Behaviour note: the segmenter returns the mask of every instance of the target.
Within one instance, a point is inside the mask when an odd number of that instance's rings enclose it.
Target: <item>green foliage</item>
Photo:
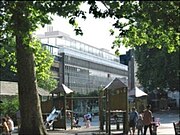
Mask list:
[[[36,71],[38,86],[45,89],[50,91],[54,89],[57,85],[57,81],[51,77],[52,75],[50,70],[52,65],[54,61],[54,59],[52,55],[49,51],[44,48],[42,48],[42,46],[40,42],[41,41],[35,40],[32,42],[32,46],[33,46],[35,50],[34,54],[35,52],[35,59]]]
[[[6,98],[6,99],[2,101],[4,102],[0,104],[0,110],[2,115],[5,116],[7,114],[12,117],[15,116],[16,116],[16,112],[18,111],[19,107],[18,97],[13,97],[11,98]]]
[[[70,19],[69,23],[73,25],[76,33],[81,35],[83,34],[76,20],[76,17],[86,18],[85,12],[80,10],[79,7],[81,3],[86,1],[0,1],[0,42],[1,40],[0,49],[0,56],[2,64],[4,67],[6,62],[11,60],[10,54],[7,50],[11,44],[9,43],[9,39],[13,39],[15,36],[17,55],[17,65],[18,76],[20,76],[19,84],[24,87],[24,82],[26,83],[27,87],[31,87],[27,84],[33,80],[35,84],[33,73],[33,66],[27,74],[27,76],[31,76],[33,78],[25,78],[23,73],[25,73],[22,66],[26,66],[26,61],[23,61],[22,57],[29,56],[29,65],[32,65],[33,60],[32,53],[37,55],[42,54],[42,58],[40,57],[36,57],[35,65],[41,65],[41,67],[36,67],[37,77],[39,81],[44,79],[50,76],[45,72],[49,70],[50,63],[46,66],[43,58],[48,53],[45,51],[41,51],[38,43],[34,43],[32,37],[32,33],[40,26],[51,23],[51,19],[49,14],[56,14],[63,17]],[[179,1],[166,1],[168,2],[160,1],[99,1],[104,5],[106,9],[102,10],[97,6],[97,1],[87,1],[90,6],[89,13],[93,14],[95,18],[102,18],[111,17],[115,19],[114,27],[119,30],[119,34],[115,37],[118,39],[114,42],[113,48],[118,48],[122,45],[133,47],[137,46],[146,45],[151,48],[157,48],[161,49],[166,48],[166,51],[171,53],[179,50],[180,43],[179,40],[179,12],[180,14],[179,5]],[[48,134],[44,131],[40,130],[39,131],[34,129],[33,126],[29,126],[26,130],[27,126],[22,126],[20,131],[30,131],[29,135],[30,134]],[[19,91],[23,94],[20,94],[20,105],[23,106],[25,101],[28,96],[22,87]],[[39,123],[36,126],[37,129],[43,128],[37,120],[40,120],[35,118],[35,123]],[[28,123],[25,124],[31,124],[29,118],[22,119]],[[38,106],[34,106],[33,110],[37,111]],[[159,74],[163,80],[164,82],[163,74]],[[28,110],[26,105],[22,110]],[[128,21],[121,21],[121,19],[125,19]],[[47,61],[49,62],[52,60],[47,58]],[[5,55],[7,59],[2,59]],[[147,67],[152,67],[150,63]],[[150,55],[147,55],[147,60]],[[112,30],[110,34],[113,34]],[[141,68],[145,70],[147,68]],[[159,75],[157,72],[155,75]],[[25,113],[30,113],[28,112],[22,112]],[[116,51],[117,55],[119,53]],[[34,104],[37,105],[35,101]],[[13,55],[15,56],[15,52]]]
[[[19,98],[21,109],[21,113],[26,113],[27,116],[29,112],[30,117],[25,117],[22,119],[22,123],[25,122],[30,126],[22,125],[21,127],[20,134],[35,134],[47,134],[43,124],[42,118],[40,117],[41,113],[39,110],[39,100],[32,100],[32,107],[31,111],[27,112],[29,106],[24,105],[28,102],[29,97],[33,97],[33,95],[28,95],[26,90],[31,87],[30,84],[36,86],[36,80],[35,82],[36,77],[34,72],[34,61],[33,54],[38,53],[42,53],[38,48],[37,50],[40,52],[36,52],[36,45],[35,47],[32,38],[32,34],[39,26],[39,25],[43,26],[51,22],[51,18],[50,18],[48,13],[54,14],[58,14],[60,16],[69,17],[74,17],[75,12],[79,11],[78,7],[80,3],[79,1],[34,1],[0,1],[0,30],[1,28],[0,35],[0,39],[2,39],[2,43],[1,48],[3,46],[7,46],[6,42],[8,42],[7,37],[6,38],[7,33],[11,33],[11,38],[15,37],[16,41],[15,46],[16,44],[17,58],[17,66],[18,80],[19,86],[22,86],[19,90],[21,94],[19,94]],[[47,77],[44,73],[42,74],[37,71],[43,70],[43,73],[49,69],[41,62],[42,68],[35,69],[41,77],[40,79],[43,79]],[[32,110],[37,112],[34,119],[35,126],[34,128],[31,122],[31,116]],[[37,89],[34,87],[32,89],[32,93],[36,93]],[[39,64],[40,60],[38,59],[35,64]],[[25,66],[28,71],[24,70]],[[77,25],[74,26],[77,27]]]
[[[180,2],[176,1],[166,1],[168,2],[160,1],[141,1],[137,2],[131,1],[125,1],[121,3],[119,7],[115,9],[111,8],[111,9],[114,13],[114,15],[117,19],[116,23],[114,23],[114,27],[119,29],[120,32],[118,36],[120,40],[119,41],[121,42],[114,42],[113,47],[114,48],[119,48],[121,44],[122,45],[129,47],[133,47],[140,46],[145,44],[149,45],[146,47],[153,48],[158,48],[160,49],[166,47],[169,53],[174,52],[179,50],[180,44],[179,39],[179,35],[180,35],[178,30],[179,28],[180,19],[179,18],[180,10],[178,10]],[[120,19],[123,19],[127,21],[120,21]],[[112,31],[111,34],[113,34]]]
[[[103,18],[110,17],[115,19],[114,27],[120,31],[117,37],[122,40],[115,40],[114,44],[112,48],[116,48],[116,52],[118,55],[118,48],[122,45],[128,46],[132,47],[137,46],[144,44],[148,44],[149,47],[153,47],[162,48],[162,46],[166,46],[169,52],[177,51],[180,45],[178,28],[179,30],[179,15],[180,11],[178,10],[179,6],[179,1],[170,1],[166,2],[160,1],[135,1],[100,1],[106,9],[102,10],[98,7],[97,1],[87,1],[90,6],[89,13],[94,15],[95,18]],[[22,27],[22,31],[26,31],[24,29],[28,28],[34,32],[39,25],[43,26],[50,23],[52,19],[47,13],[56,14],[60,16],[69,18],[69,23],[73,25],[76,34],[84,35],[76,20],[77,17],[82,17],[80,18],[86,19],[86,12],[79,9],[79,5],[85,1],[56,1],[50,2],[48,1],[22,2],[24,6],[29,8],[25,9],[14,9],[16,4],[21,3],[17,1],[18,2],[0,2],[1,7],[6,5],[3,11],[7,12],[2,12],[3,16],[1,16],[1,20],[7,20],[0,22],[4,25],[1,25],[3,31],[8,27],[12,25],[4,23],[7,21],[11,21],[11,12],[14,10],[21,10],[25,12],[23,13],[29,12],[32,14],[29,16],[24,16],[24,20],[28,20],[32,23],[28,23],[29,26],[23,27],[25,25],[21,23]],[[121,21],[122,19],[127,21]],[[112,30],[110,34],[113,34]],[[19,32],[19,30],[16,31]]]
[[[13,61],[13,63],[11,69],[14,71],[13,65],[17,64],[16,63],[16,59],[15,54],[16,56],[15,51],[15,38],[12,38],[11,36],[11,38],[8,36],[7,35],[5,40],[4,38],[4,42],[1,43],[0,50],[0,65],[3,67],[5,67],[7,63],[9,63]]]
[[[29,47],[30,45],[35,55],[35,59],[36,73],[37,80],[39,87],[49,90],[53,90],[57,85],[57,81],[52,78],[51,79],[51,74],[50,69],[53,63],[53,57],[49,51],[44,48],[42,48],[40,41],[39,41],[35,38],[30,42]],[[11,81],[17,81],[17,78],[15,78],[17,73],[16,63],[16,57],[15,42],[13,37],[13,40],[9,40],[9,44],[8,45],[4,45],[0,50],[3,52],[0,55],[1,58],[2,56],[1,63],[3,67],[0,69],[2,74],[1,77],[1,79],[3,79]]]
[[[180,12],[179,7],[180,1],[166,1],[168,2],[160,1],[122,1],[124,2],[119,2],[119,6],[114,7],[114,5],[110,4],[112,2],[105,2],[109,10],[109,14],[111,12],[115,18],[116,21],[113,25],[115,29],[119,29],[118,36],[112,28],[109,33],[112,35],[116,35],[113,43],[112,49],[115,49],[115,53],[119,56],[119,47],[122,45],[129,47],[135,48],[138,66],[137,76],[141,84],[148,90],[152,90],[157,88],[164,89],[169,88],[172,90],[179,89],[179,76],[177,75],[179,71],[179,62],[176,61],[179,59],[179,49],[180,45],[179,34],[179,26],[180,20],[179,16]]]
[[[76,21],[76,17],[81,17],[85,19],[86,17],[84,12],[79,9],[79,5],[83,2],[77,1],[56,1],[52,2],[44,1],[36,1],[32,2],[24,1],[22,2],[18,1],[14,2],[8,1],[1,1],[0,4],[1,15],[0,18],[0,29],[1,27],[0,35],[2,43],[0,49],[0,64],[4,67],[10,65],[11,70],[8,71],[15,72],[12,74],[16,74],[17,70],[16,69],[16,54],[15,47],[16,43],[15,35],[19,35],[22,37],[23,43],[27,48],[35,54],[35,58],[36,74],[37,80],[39,83],[38,85],[46,89],[52,90],[56,85],[57,81],[50,78],[51,74],[50,72],[50,68],[53,62],[53,58],[47,50],[43,50],[39,41],[31,37],[32,33],[40,26],[43,26],[50,23],[52,19],[48,13],[55,14],[65,17],[67,17],[71,20],[69,22],[73,25],[76,32],[76,34],[82,34],[82,32]],[[16,15],[18,12],[21,17],[22,22],[15,22],[20,20],[15,19],[18,17]]]
[[[49,78],[44,80],[40,80],[38,81],[38,85],[40,88],[44,88],[46,90],[51,91],[55,89],[57,87],[58,81],[51,77],[49,77]]]
[[[51,74],[50,73],[50,69],[52,65],[54,59],[53,58],[53,57],[48,50],[44,49],[41,44],[40,41],[33,41],[31,44],[31,45],[34,49],[35,59],[36,70],[37,80],[44,80],[49,78]]]
[[[169,89],[173,91],[174,90],[178,90],[179,88],[179,78],[178,74],[179,70],[179,51],[168,53],[167,48],[158,49],[156,48],[149,49],[147,46],[148,45],[143,45],[135,48],[135,56],[138,66],[137,77],[139,81],[146,90],[153,90],[159,88],[160,90]]]

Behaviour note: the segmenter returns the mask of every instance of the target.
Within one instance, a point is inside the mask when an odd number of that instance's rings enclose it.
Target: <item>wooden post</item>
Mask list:
[[[105,108],[106,113],[105,111],[106,117],[106,133],[108,133],[108,122],[109,124],[108,119],[108,97],[107,88],[105,92],[106,92],[106,110]]]
[[[100,130],[103,131],[104,130],[103,127],[104,123],[103,118],[103,114],[105,113],[103,113],[102,100],[102,92],[100,92],[99,99],[99,105],[98,103],[99,107],[99,119],[100,123],[99,127],[100,125]]]
[[[125,119],[125,134],[128,134],[128,126],[129,128],[128,119],[128,111],[129,113],[128,108],[129,108],[128,105],[129,107],[128,100],[128,92],[127,88],[124,88],[124,90],[126,94],[125,93],[126,97],[126,106]]]
[[[111,106],[110,108],[111,102],[110,91],[108,89],[108,134],[111,135],[111,121],[110,123],[111,117],[111,111],[110,113],[111,108]]]
[[[73,129],[73,100],[72,99],[73,93],[71,93],[71,100],[70,98],[71,104],[71,112],[72,110],[71,115],[71,129]]]
[[[64,127],[66,131],[66,109],[67,111],[66,106],[66,93],[64,91]]]

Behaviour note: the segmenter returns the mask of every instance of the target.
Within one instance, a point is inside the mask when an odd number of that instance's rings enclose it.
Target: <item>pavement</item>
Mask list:
[[[99,130],[99,126],[98,115],[97,117],[96,115],[91,124],[91,127],[87,128],[84,125],[83,121],[79,121],[81,122],[79,123],[81,126],[80,128],[76,128],[70,129],[70,123],[67,123],[67,129],[65,130],[62,129],[48,130],[48,134],[51,135],[100,135],[105,134],[104,132],[100,132]],[[180,120],[179,117],[180,116],[179,111],[163,111],[154,113],[153,112],[153,116],[156,118],[160,118],[160,125],[157,129],[157,135],[175,135],[173,124],[173,122],[176,122]],[[149,133],[149,130],[147,130],[147,135],[151,135]],[[11,134],[13,135],[18,135],[17,131],[16,133]],[[137,135],[137,131],[136,130],[135,135]]]

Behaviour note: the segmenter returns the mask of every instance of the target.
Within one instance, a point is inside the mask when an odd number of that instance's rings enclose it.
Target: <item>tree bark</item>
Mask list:
[[[20,105],[21,119],[21,126],[20,130],[19,135],[44,135],[48,134],[43,123],[40,101],[37,89],[37,85],[35,71],[35,67],[34,56],[32,51],[29,46],[29,41],[31,40],[25,41],[25,37],[30,39],[31,35],[29,34],[30,35],[26,34],[31,32],[27,32],[30,31],[30,29],[26,28],[27,31],[23,31],[24,29],[21,27],[28,27],[28,19],[25,20],[23,16],[24,16],[22,10],[19,10],[25,5],[21,5],[24,3],[20,3],[15,6],[17,6],[15,11],[13,15],[13,17],[15,24],[14,26],[17,31],[15,34],[16,38],[16,42],[17,60],[17,65],[18,83],[19,101]]]

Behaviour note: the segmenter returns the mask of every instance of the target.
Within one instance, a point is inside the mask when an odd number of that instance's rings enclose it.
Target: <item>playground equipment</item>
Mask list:
[[[104,94],[106,98],[106,108],[105,112],[106,118],[106,133],[109,133],[107,134],[111,135],[111,130],[112,132],[111,126],[112,124],[116,124],[117,126],[116,130],[113,131],[123,131],[123,134],[126,134],[128,131],[128,93],[127,86],[117,78],[114,79],[114,80],[107,85],[104,89]],[[122,129],[120,129],[120,124],[124,125]],[[100,116],[103,116],[103,114],[100,114]],[[102,129],[102,122],[101,124],[100,123]]]
[[[51,92],[52,96],[49,100],[41,102],[41,107],[44,121],[47,126],[47,123],[51,125],[51,127],[55,128],[59,128],[67,130],[66,129],[66,120],[67,116],[66,115],[68,110],[66,110],[72,108],[72,103],[70,99],[66,99],[67,94],[69,94],[73,92],[73,91],[63,84],[62,83],[59,87],[52,91]],[[49,123],[50,120],[53,123]],[[69,110],[71,111],[73,109]],[[52,109],[53,107],[53,111]]]
[[[53,129],[56,128],[62,128],[66,130],[66,123],[67,115],[66,117],[67,112],[70,112],[71,124],[71,129],[74,127],[73,122],[73,100],[92,100],[97,99],[98,101],[99,109],[98,114],[99,112],[100,130],[104,130],[104,124],[106,128],[106,133],[111,134],[111,130],[113,133],[114,129],[112,129],[111,125],[115,125],[118,127],[114,130],[122,132],[125,134],[128,132],[128,93],[127,86],[122,82],[119,79],[115,78],[112,82],[107,85],[102,91],[99,97],[72,97],[72,95],[67,96],[67,94],[71,94],[73,91],[71,90],[63,84],[62,84],[57,88],[53,91],[51,92],[52,96],[51,100],[47,101],[47,102],[44,106],[42,103],[42,107],[43,106],[42,111],[44,114],[52,111],[47,111],[48,107],[49,108],[52,108],[52,104],[57,110],[61,110],[61,117],[57,117],[55,121],[53,123]],[[45,109],[47,110],[45,111],[43,111],[43,108]]]
[[[47,117],[45,122],[44,123],[46,128],[48,128],[52,127],[52,126],[54,122],[55,121],[56,121],[58,117],[61,117],[61,110],[58,110],[54,107],[52,111]]]
[[[53,101],[53,105],[56,106],[62,110],[62,117],[60,118],[58,117],[57,121],[54,122],[53,127],[54,128],[62,128],[66,130],[66,121],[67,115],[66,117],[67,112],[67,108],[70,112],[71,111],[73,110],[73,106],[71,98],[70,100],[66,99],[67,94],[69,94],[73,93],[73,91],[63,84],[60,84],[56,89],[51,92]],[[71,129],[73,125],[73,113],[71,113]]]
[[[128,95],[130,99],[131,97],[133,102],[130,102],[129,105],[129,109],[135,106],[138,112],[143,112],[143,109],[144,111],[146,104],[147,106],[147,100],[148,94],[144,92],[140,89],[137,87],[133,88],[135,89],[130,90],[128,94]]]

